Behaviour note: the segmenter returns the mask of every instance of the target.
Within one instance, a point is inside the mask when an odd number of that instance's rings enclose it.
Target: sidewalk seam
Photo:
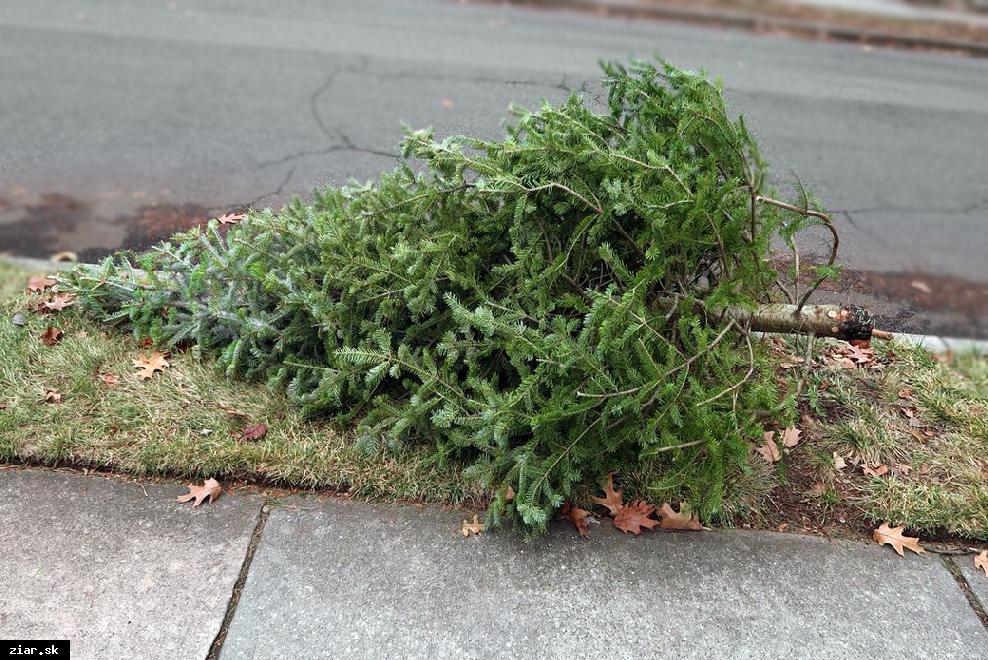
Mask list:
[[[220,656],[228,631],[236,612],[243,589],[245,585],[256,550],[259,545],[264,529],[272,507],[272,498],[266,498],[260,509],[257,521],[253,530],[238,577],[233,587],[220,628],[211,644],[206,660],[217,660]]]
[[[971,588],[966,578],[960,568],[952,557],[945,555],[941,555],[941,559],[946,569],[952,576],[960,589],[966,598],[970,606],[983,626],[988,632],[988,614],[977,596]]]

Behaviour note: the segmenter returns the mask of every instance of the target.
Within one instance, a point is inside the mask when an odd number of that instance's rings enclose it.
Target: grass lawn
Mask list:
[[[258,384],[230,381],[191,351],[170,355],[170,367],[149,380],[140,380],[131,361],[149,352],[140,341],[81,318],[70,309],[45,316],[28,311],[24,286],[30,273],[0,261],[0,462],[103,468],[140,476],[165,475],[193,479],[206,477],[293,487],[327,489],[375,499],[484,504],[487,495],[465,481],[456,465],[441,466],[417,449],[366,454],[355,447],[347,433],[302,417],[285,399]],[[940,362],[926,351],[895,344],[876,344],[874,358],[853,368],[835,352],[836,342],[815,342],[807,368],[805,339],[791,339],[774,345],[780,382],[791,391],[801,380],[801,440],[773,463],[754,453],[746,470],[731,476],[723,524],[808,531],[843,529],[866,532],[882,521],[903,525],[927,539],[951,536],[988,541],[988,359],[971,353]],[[647,464],[634,473],[618,475],[627,497],[654,499],[643,485],[656,480]],[[259,422],[269,427],[265,437],[253,442],[236,438],[243,429]],[[63,331],[60,341],[49,347],[40,338],[50,325]],[[60,394],[59,402],[45,401],[46,388]],[[21,314],[25,325],[14,324],[14,315]]]

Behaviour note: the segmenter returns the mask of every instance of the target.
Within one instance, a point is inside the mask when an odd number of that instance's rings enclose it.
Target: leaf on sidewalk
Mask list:
[[[657,511],[660,521],[660,527],[664,529],[677,530],[685,530],[698,531],[703,530],[703,526],[700,522],[697,515],[693,514],[687,516],[680,512],[676,512],[669,503],[663,503]]]
[[[981,552],[974,557],[974,564],[976,569],[981,569],[988,578],[988,550],[986,550]]]
[[[904,548],[910,550],[915,553],[920,554],[925,552],[924,548],[919,544],[919,538],[905,536],[903,532],[905,526],[892,527],[887,523],[882,523],[873,533],[873,540],[880,545],[891,545],[897,554],[904,556]]]
[[[572,523],[582,538],[589,538],[589,518],[590,512],[581,508],[574,506],[569,502],[566,502],[560,511],[561,515]]]
[[[163,353],[155,352],[146,358],[142,352],[139,359],[132,361],[134,367],[139,369],[137,376],[143,380],[151,379],[156,371],[163,371],[170,366]]]
[[[47,346],[55,346],[61,339],[63,334],[63,330],[50,325],[40,337],[41,343]]]
[[[205,480],[202,486],[197,486],[193,484],[188,484],[189,493],[179,496],[175,501],[184,503],[194,499],[193,508],[197,507],[208,498],[211,503],[215,502],[222,492],[222,488],[218,481],[212,478]]]
[[[616,516],[624,506],[621,493],[621,490],[615,490],[613,484],[613,472],[608,477],[607,483],[602,486],[606,497],[601,498],[597,497],[592,497],[593,501],[607,508],[612,517]]]
[[[650,517],[651,513],[655,511],[655,507],[643,501],[639,500],[620,509],[615,516],[613,522],[614,526],[625,533],[631,533],[640,536],[642,528],[652,529],[661,523],[657,520]]]
[[[472,534],[477,535],[484,531],[485,527],[484,523],[480,522],[478,514],[474,514],[472,523],[465,519],[462,524],[461,532],[464,537],[468,537]]]

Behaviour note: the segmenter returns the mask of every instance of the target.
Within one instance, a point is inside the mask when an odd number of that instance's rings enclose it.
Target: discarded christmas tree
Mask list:
[[[637,61],[630,66],[604,65],[610,113],[594,114],[576,94],[559,107],[545,106],[535,113],[514,108],[516,122],[502,142],[455,137],[436,142],[429,130],[407,134],[403,154],[420,166],[403,165],[372,184],[317,191],[310,205],[297,201],[279,212],[251,212],[240,224],[192,231],[139,256],[121,254],[68,277],[86,307],[165,345],[194,344],[234,376],[268,380],[312,413],[331,416],[371,451],[383,445],[423,443],[433,447],[438,460],[459,461],[494,496],[487,523],[510,520],[526,533],[539,533],[579,482],[594,482],[611,469],[631,469],[645,461],[667,467],[652,488],[657,499],[682,499],[707,520],[719,512],[725,477],[744,463],[752,441],[761,437],[760,414],[780,406],[773,378],[764,369],[748,326],[757,305],[777,302],[771,291],[783,291],[797,309],[809,294],[787,289],[769,262],[773,245],[793,245],[791,238],[811,224],[832,226],[805,198],[779,203],[766,188],[766,168],[743,121],[729,118],[720,89],[699,74]],[[820,279],[833,273],[827,264],[816,273]]]

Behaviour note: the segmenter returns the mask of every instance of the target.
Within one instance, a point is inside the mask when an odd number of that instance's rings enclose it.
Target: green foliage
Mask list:
[[[745,332],[712,320],[705,309],[765,301],[777,275],[766,263],[774,236],[785,239],[808,222],[804,216],[762,203],[766,169],[742,120],[729,119],[720,88],[696,73],[636,61],[629,67],[606,63],[609,113],[593,114],[576,94],[557,108],[546,104],[537,113],[513,107],[515,122],[501,142],[455,136],[437,141],[429,130],[408,133],[402,147],[408,161],[375,183],[316,191],[311,205],[296,201],[278,213],[253,212],[237,226],[191,231],[140,256],[116,255],[92,271],[79,270],[70,279],[87,307],[167,345],[190,343],[217,357],[228,375],[267,380],[313,414],[329,415],[341,426],[355,426],[363,446],[426,444],[441,460],[469,462],[468,475],[496,494],[487,514],[489,525],[508,519],[528,534],[540,533],[577,484],[643,460],[667,466],[654,492],[684,500],[708,520],[719,512],[725,479],[744,464],[751,439],[761,437],[753,411],[772,408],[778,396]]]

